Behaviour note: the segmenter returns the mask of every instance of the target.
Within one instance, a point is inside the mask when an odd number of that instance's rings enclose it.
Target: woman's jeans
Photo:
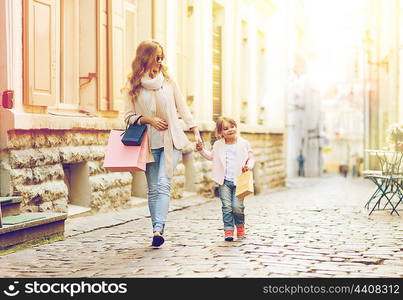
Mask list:
[[[149,163],[147,164],[145,173],[148,187],[148,204],[153,228],[153,232],[158,232],[163,233],[166,219],[168,213],[171,187],[171,179],[166,175],[165,166],[165,159],[164,148],[157,149],[151,149],[155,162]],[[172,168],[174,170],[179,160],[181,152],[175,148],[173,149]]]
[[[224,226],[224,230],[234,230],[234,225],[239,226],[244,225],[245,216],[244,215],[244,203],[243,205],[244,199],[242,198],[236,198],[235,193],[236,187],[232,181],[224,180],[224,184],[219,186],[219,190],[220,198],[222,202],[222,210]]]

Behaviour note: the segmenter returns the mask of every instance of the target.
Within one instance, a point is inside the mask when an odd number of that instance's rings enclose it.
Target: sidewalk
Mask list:
[[[150,217],[147,200],[142,198],[132,198],[132,202],[136,203],[133,207],[119,210],[100,213],[93,213],[92,215],[74,216],[67,219],[65,223],[65,238],[104,228],[108,228],[144,218],[148,218]],[[181,199],[171,200],[170,205],[169,212],[185,209],[192,206],[197,206],[212,200],[214,198],[205,198],[195,194],[192,194]]]
[[[140,206],[120,211],[68,219],[66,227],[66,236],[64,240],[21,250],[0,257],[0,277],[135,277],[139,278],[160,277],[241,277],[316,277],[356,277],[360,278],[403,277],[403,226],[401,217],[386,211],[377,211],[370,215],[364,205],[374,188],[372,183],[363,179],[354,179],[337,176],[321,178],[297,178],[288,181],[286,188],[245,198],[246,232],[248,237],[232,242],[224,242],[221,209],[221,202],[216,198],[188,197],[184,199],[171,201],[171,211],[168,216],[165,244],[159,249],[150,248],[152,232],[146,201],[140,202]]]
[[[111,210],[111,211],[86,214],[82,216],[73,216],[68,218],[65,223],[65,233],[64,235],[66,238],[103,228],[108,228],[144,218],[149,218],[150,216],[147,199],[143,198],[132,197],[131,202],[134,203],[131,208],[124,208],[117,210]],[[218,197],[212,198],[207,198],[195,193],[186,193],[182,199],[171,200],[169,208],[169,212],[181,210],[206,203],[210,201],[217,201]],[[271,193],[286,189],[298,187],[306,186],[307,179],[302,178],[289,179],[287,187],[279,188],[265,192],[263,193],[266,194]],[[310,185],[315,184],[316,180],[312,178],[308,181]]]

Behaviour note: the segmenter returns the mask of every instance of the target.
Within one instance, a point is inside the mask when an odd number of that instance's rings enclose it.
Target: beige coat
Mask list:
[[[166,110],[165,112],[167,117],[165,121],[168,123],[168,130],[171,135],[173,143],[176,149],[180,150],[187,146],[190,142],[187,137],[184,131],[196,126],[193,118],[180,90],[175,82],[172,80],[164,80],[162,89],[163,88],[167,96]],[[148,105],[147,101],[141,101],[140,97],[145,97],[146,92],[144,88],[142,88],[137,99],[136,100],[128,98],[126,102],[125,116],[125,122],[133,123],[137,119],[138,115],[152,117],[150,114],[150,107],[145,107]],[[147,124],[148,128],[148,132],[150,132],[150,124]],[[179,112],[181,120],[177,117]]]
[[[180,90],[175,82],[172,79],[168,81],[166,79],[163,84],[163,88],[166,92],[168,96],[168,101],[166,104],[166,110],[167,120],[165,120],[168,124],[168,129],[171,134],[173,143],[176,149],[180,150],[187,146],[190,142],[184,131],[196,126],[192,116]],[[142,101],[130,99],[126,103],[126,107],[125,122],[130,117],[130,123],[133,123],[139,115],[147,117],[152,117],[149,113],[149,109],[140,104]],[[142,89],[139,94],[138,98],[142,97],[143,89]],[[178,113],[181,117],[183,121],[179,120]],[[148,124],[148,128],[152,125]]]

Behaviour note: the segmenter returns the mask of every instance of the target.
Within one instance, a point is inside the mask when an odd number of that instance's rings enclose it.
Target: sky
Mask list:
[[[326,90],[333,83],[345,80],[346,76],[352,70],[353,66],[354,57],[358,51],[362,51],[362,42],[365,31],[365,0],[305,0],[304,12],[306,21],[306,31],[309,41],[308,45],[313,53],[313,59],[310,63],[309,76],[316,87],[322,90]]]

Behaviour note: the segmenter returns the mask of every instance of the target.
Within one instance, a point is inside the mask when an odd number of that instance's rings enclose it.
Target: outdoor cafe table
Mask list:
[[[365,150],[370,155],[375,155],[377,158],[380,166],[380,170],[368,170],[364,171],[364,178],[370,179],[377,187],[375,191],[367,202],[365,207],[370,210],[370,204],[375,202],[373,205],[369,215],[376,209],[379,210],[382,200],[386,200],[383,209],[390,208],[392,215],[394,211],[398,216],[399,214],[397,208],[403,200],[403,179],[402,164],[403,152],[399,151],[379,150]]]

